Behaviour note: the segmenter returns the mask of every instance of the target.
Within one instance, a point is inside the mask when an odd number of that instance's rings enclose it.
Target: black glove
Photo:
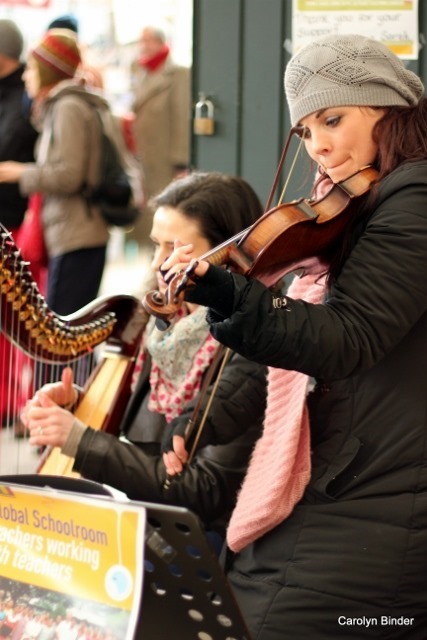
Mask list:
[[[215,444],[215,436],[214,431],[208,417],[206,421],[199,437],[198,432],[199,419],[193,428],[189,427],[189,421],[185,421],[179,418],[177,418],[166,426],[161,444],[161,454],[166,453],[173,450],[173,436],[176,435],[180,436],[186,439],[186,443],[185,447],[188,453],[192,450],[196,436],[198,436],[197,448],[199,449],[210,444]],[[187,436],[187,431],[191,432]]]
[[[183,421],[176,423],[176,421],[173,421],[165,427],[161,443],[161,454],[170,452],[168,451],[173,451],[172,439],[174,435],[185,437],[185,433],[187,425],[187,423]]]
[[[194,284],[187,288],[185,294],[185,300],[197,304],[210,308],[217,314],[223,318],[229,317],[233,311],[234,299],[234,285],[233,278],[230,272],[224,268],[210,265],[206,274],[202,277],[194,278]]]

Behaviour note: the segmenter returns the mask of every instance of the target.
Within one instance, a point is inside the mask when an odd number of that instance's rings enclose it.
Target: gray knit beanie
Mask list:
[[[401,60],[380,42],[360,35],[334,35],[322,38],[304,47],[292,57],[286,68],[284,80],[285,92],[289,107],[292,126],[296,125],[302,118],[318,110],[335,106],[407,106],[417,104],[424,92],[424,87],[417,75],[406,69]]]
[[[0,54],[15,60],[20,60],[23,48],[23,38],[22,34],[15,23],[11,20],[7,19],[0,19]]]

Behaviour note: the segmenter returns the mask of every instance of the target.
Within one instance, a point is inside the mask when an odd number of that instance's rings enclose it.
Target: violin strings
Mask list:
[[[252,228],[247,226],[247,228],[236,234],[230,238],[221,243],[197,258],[197,260],[204,260],[217,253],[222,249],[227,247],[227,246],[240,239]]]
[[[278,182],[292,137],[296,132],[296,128],[291,128],[287,136],[273,183],[264,212],[265,214],[271,207],[272,198],[277,188]],[[250,226],[197,258],[199,260],[205,260],[219,252],[223,249],[244,237],[251,228]],[[304,138],[304,134],[300,137],[300,141],[296,152],[288,175],[280,196],[278,204],[282,202],[291,177],[299,154],[301,150]]]

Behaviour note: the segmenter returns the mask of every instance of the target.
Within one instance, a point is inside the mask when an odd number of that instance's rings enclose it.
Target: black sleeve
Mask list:
[[[190,464],[186,466],[179,479],[172,481],[169,488],[165,487],[166,475],[159,444],[136,445],[121,441],[110,434],[87,428],[79,445],[74,467],[83,477],[112,486],[124,492],[130,499],[184,506],[195,512],[207,525],[230,510],[234,504],[237,491],[241,484],[254,443],[261,433],[265,404],[265,368],[236,357],[237,364],[227,366],[231,378],[225,382],[221,393],[212,405],[214,432],[218,441],[223,439],[228,443],[202,447]],[[239,377],[240,384],[233,377]]]
[[[254,444],[261,432],[261,421],[246,428],[246,433],[227,445],[204,447],[184,470],[180,477],[165,485],[166,475],[161,455],[152,453],[149,447],[123,442],[108,433],[88,429],[83,437],[74,467],[84,478],[111,486],[125,493],[131,500],[152,502],[186,507],[198,515],[206,526],[225,515],[233,508],[238,490],[243,479]]]
[[[403,339],[427,310],[427,281],[425,277],[427,257],[427,185],[425,181],[417,185],[402,186],[379,205],[353,249],[328,297],[326,304],[310,304],[290,298],[286,307],[277,310],[273,305],[273,294],[256,280],[246,280],[237,274],[229,274],[234,281],[233,310],[222,318],[215,310],[208,313],[211,332],[219,341],[247,357],[267,365],[300,371],[314,377],[329,380],[339,379],[368,369],[380,360]]]
[[[266,368],[258,366],[252,362],[235,353],[227,354],[229,359],[215,390],[215,380],[210,386],[202,401],[187,449],[189,450],[197,435],[199,448],[207,444],[222,444],[230,442],[244,432],[245,426],[251,424],[247,416],[261,417],[265,411],[266,391]],[[166,430],[162,443],[162,451],[169,451],[172,447],[172,435],[183,435],[198,398],[192,401],[180,416],[172,421]],[[199,437],[197,431],[212,395],[213,399],[202,430]]]
[[[222,267],[210,265],[204,277],[196,278],[193,285],[188,288],[185,293],[185,300],[202,306],[209,307],[213,310],[221,317],[226,318],[232,313],[234,304],[234,280],[230,272]]]

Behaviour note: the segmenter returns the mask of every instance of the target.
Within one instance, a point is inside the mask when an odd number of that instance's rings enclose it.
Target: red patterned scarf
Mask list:
[[[163,332],[156,329],[154,325],[154,317],[147,326],[135,366],[132,383],[132,391],[134,391],[139,375],[149,352],[152,360],[149,380],[150,384],[150,393],[148,406],[150,410],[164,415],[168,423],[183,412],[186,406],[199,392],[204,374],[210,365],[219,346],[217,341],[211,336],[206,320],[206,308],[200,307],[193,312],[188,314],[181,308],[176,321],[168,330]]]

